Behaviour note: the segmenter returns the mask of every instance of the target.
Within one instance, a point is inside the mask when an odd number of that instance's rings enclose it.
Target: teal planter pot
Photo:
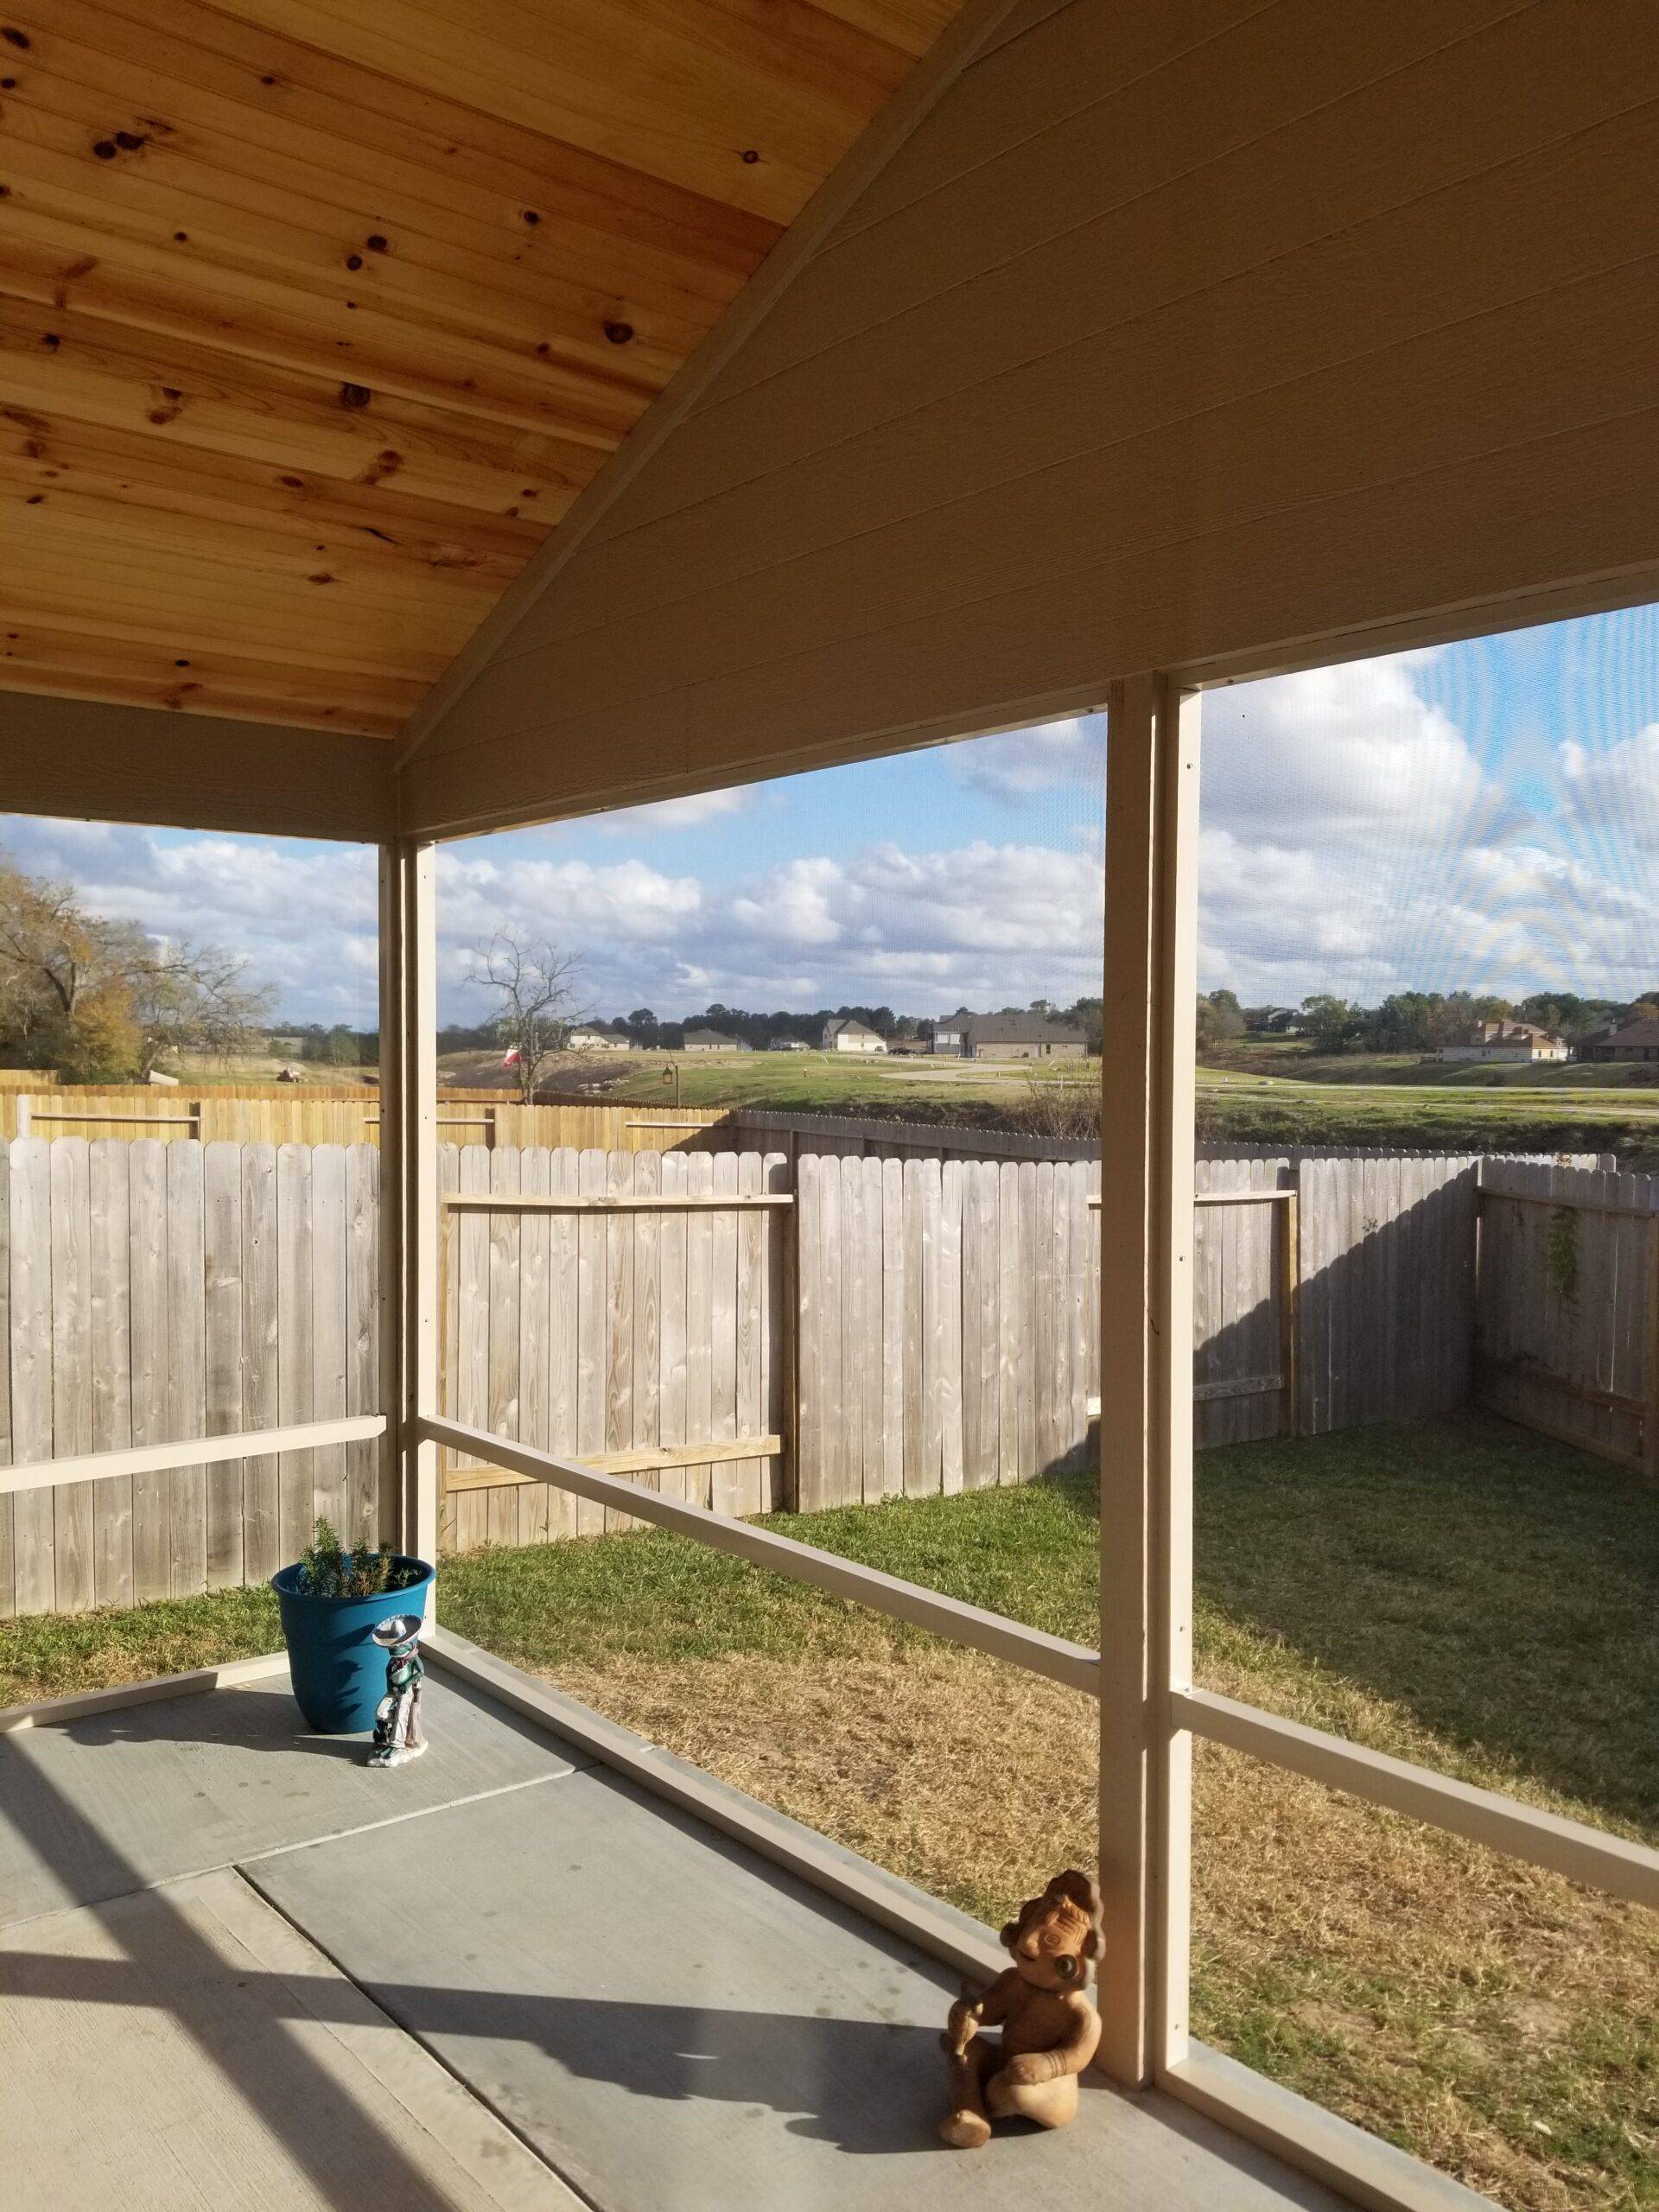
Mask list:
[[[386,1655],[371,1641],[371,1631],[382,1620],[400,1613],[426,1615],[435,1570],[427,1562],[398,1557],[395,1565],[418,1567],[420,1579],[372,1597],[325,1598],[305,1594],[297,1587],[298,1563],[281,1569],[270,1583],[276,1592],[295,1697],[311,1730],[327,1734],[366,1732],[373,1728],[377,1705],[386,1691]]]

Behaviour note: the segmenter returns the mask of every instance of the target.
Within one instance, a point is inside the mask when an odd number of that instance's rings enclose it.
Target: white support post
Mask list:
[[[436,1446],[421,1437],[416,1416],[438,1408],[436,1083],[434,847],[405,842],[382,845],[380,871],[382,1364],[384,1402],[391,1418],[391,1464],[397,1508],[397,1540],[402,1550],[435,1560],[438,1544],[438,1467]]]
[[[1125,2086],[1145,2087],[1186,2052],[1192,1738],[1174,1725],[1170,1691],[1191,1684],[1192,1250],[1198,701],[1151,675],[1115,686],[1109,702],[1104,1014],[1112,1050],[1103,1058],[1101,1240],[1101,1874],[1107,1942],[1100,1982],[1103,2069]]]

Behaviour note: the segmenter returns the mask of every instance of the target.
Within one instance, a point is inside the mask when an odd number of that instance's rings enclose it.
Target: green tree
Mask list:
[[[1302,1001],[1305,1032],[1317,1052],[1335,1054],[1357,1049],[1363,1039],[1364,1022],[1362,1010],[1344,999],[1328,994],[1316,994]]]

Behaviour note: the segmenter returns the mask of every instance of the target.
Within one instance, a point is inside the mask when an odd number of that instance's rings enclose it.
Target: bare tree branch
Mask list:
[[[531,943],[503,927],[488,944],[474,949],[468,981],[492,995],[496,1005],[491,1024],[514,1067],[521,1103],[533,1103],[542,1070],[550,1056],[563,1048],[572,1025],[589,1015],[576,1007],[576,987],[581,970],[578,958],[545,941]]]

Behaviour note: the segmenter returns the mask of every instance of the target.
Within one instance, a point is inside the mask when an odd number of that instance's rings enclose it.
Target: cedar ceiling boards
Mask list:
[[[1651,0],[1390,0],[1388,7],[1332,7],[1327,0],[1077,0],[1056,9],[1029,0],[926,114],[463,687],[454,684],[401,773],[403,822],[418,831],[520,820],[767,773],[1086,702],[1115,676],[1154,667],[1217,672],[1389,626],[1492,626],[1543,592],[1624,598],[1659,564],[1659,45]]]
[[[957,0],[0,0],[0,689],[389,737],[396,731],[950,17]]]

